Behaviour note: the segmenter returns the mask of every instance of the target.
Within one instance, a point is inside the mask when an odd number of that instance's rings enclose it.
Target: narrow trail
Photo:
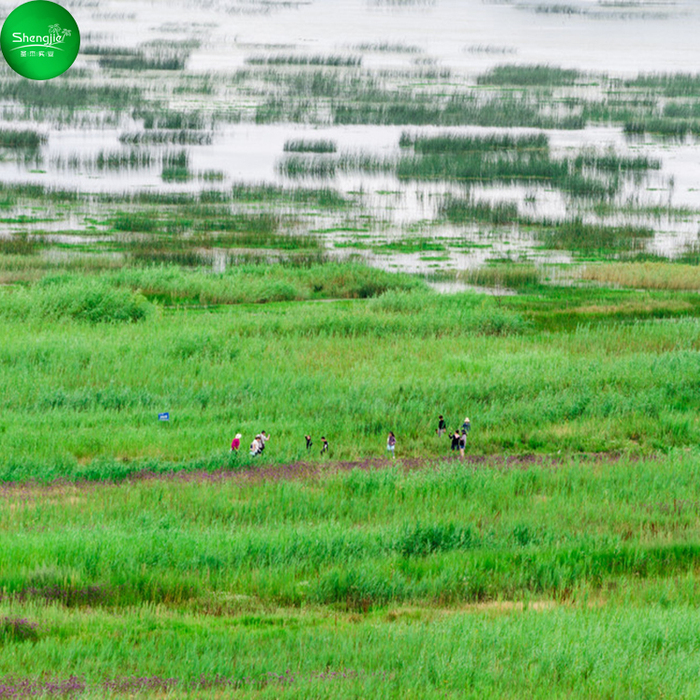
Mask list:
[[[302,460],[286,464],[262,463],[258,466],[239,469],[223,468],[210,471],[203,469],[192,470],[184,469],[159,472],[148,470],[136,471],[121,478],[100,480],[92,479],[58,479],[50,482],[34,481],[19,481],[0,483],[0,497],[32,492],[71,489],[89,489],[104,486],[121,487],[140,482],[198,482],[211,484],[221,482],[257,483],[262,482],[319,479],[325,476],[357,470],[368,471],[399,470],[406,472],[435,469],[450,465],[472,470],[485,469],[506,471],[537,466],[558,468],[574,462],[592,464],[614,464],[623,459],[637,461],[642,456],[620,452],[603,452],[599,453],[548,454],[494,455],[466,455],[464,459],[450,456],[438,458],[367,458],[359,460],[311,461]],[[646,459],[658,459],[659,455],[647,455]]]
[[[207,480],[214,479],[235,479],[244,481],[292,480],[319,477],[335,473],[349,472],[357,469],[365,471],[375,471],[399,469],[405,472],[439,468],[446,465],[461,465],[465,468],[476,469],[481,468],[507,470],[524,469],[536,465],[556,467],[575,461],[602,463],[615,463],[626,455],[620,452],[609,453],[580,453],[569,455],[542,455],[534,454],[512,455],[501,454],[495,455],[466,455],[464,459],[450,456],[435,458],[398,458],[394,460],[386,458],[367,458],[359,460],[315,461],[299,461],[284,465],[267,464],[260,467],[234,471],[230,470],[218,470],[214,472],[176,472],[166,477],[187,480],[203,478]],[[159,478],[160,475],[139,474],[137,478]]]

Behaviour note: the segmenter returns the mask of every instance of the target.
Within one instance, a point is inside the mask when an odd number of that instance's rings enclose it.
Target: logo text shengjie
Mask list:
[[[26,33],[18,32],[13,32],[13,43],[20,44],[12,49],[15,50],[32,46],[40,46],[62,50],[59,44],[63,43],[67,37],[71,36],[71,29],[61,29],[60,25],[56,24],[49,27],[49,34],[43,35],[27,35]]]

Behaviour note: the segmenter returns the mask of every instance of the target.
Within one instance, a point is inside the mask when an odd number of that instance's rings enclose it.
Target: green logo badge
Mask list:
[[[7,62],[14,71],[24,77],[36,80],[47,80],[61,75],[73,64],[79,51],[80,37],[78,26],[71,14],[64,8],[56,3],[45,0],[32,0],[21,5],[11,12],[3,24],[0,34],[0,47]]]

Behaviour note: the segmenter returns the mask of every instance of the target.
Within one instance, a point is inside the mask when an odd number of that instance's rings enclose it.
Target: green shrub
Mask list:
[[[52,320],[69,319],[91,323],[117,323],[143,320],[148,316],[151,306],[141,294],[127,289],[119,289],[103,281],[90,279],[76,280],[69,278],[59,277],[57,278],[46,278],[37,285],[27,290],[21,289],[6,293],[6,297],[0,311],[3,315],[11,317],[27,317]]]

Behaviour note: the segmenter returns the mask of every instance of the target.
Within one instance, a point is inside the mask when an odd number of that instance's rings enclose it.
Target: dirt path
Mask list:
[[[86,489],[102,486],[120,486],[146,481],[174,481],[212,483],[230,481],[245,483],[257,483],[263,481],[286,481],[316,479],[329,475],[348,472],[359,469],[365,471],[400,470],[406,472],[438,468],[448,465],[460,465],[469,470],[483,469],[502,470],[525,469],[535,465],[554,468],[573,462],[614,464],[624,458],[636,460],[641,457],[618,452],[600,453],[578,453],[566,455],[527,454],[519,455],[468,455],[462,460],[451,456],[433,459],[423,458],[409,458],[392,460],[383,458],[369,458],[351,461],[299,461],[281,465],[268,463],[242,469],[221,468],[212,471],[183,469],[166,472],[136,471],[117,480],[76,480],[60,479],[47,483],[36,481],[7,482],[0,484],[0,497],[32,492],[71,488]],[[656,459],[657,455],[648,458]]]

